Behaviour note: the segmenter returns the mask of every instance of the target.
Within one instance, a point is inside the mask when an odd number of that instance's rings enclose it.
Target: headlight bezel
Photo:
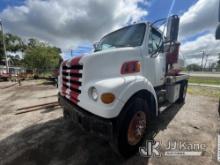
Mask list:
[[[89,90],[89,94],[90,98],[94,101],[97,101],[99,97],[99,94],[97,88],[93,87],[92,86]]]

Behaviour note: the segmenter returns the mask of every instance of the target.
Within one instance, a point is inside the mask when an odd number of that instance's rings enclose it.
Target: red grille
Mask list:
[[[62,88],[61,95],[65,96],[67,98],[74,103],[77,104],[79,100],[78,97],[81,92],[80,87],[82,84],[83,83],[79,80],[82,78],[82,72],[83,66],[79,64],[79,62],[81,58],[81,56],[79,57],[77,57],[68,62],[69,61],[65,61],[62,65]]]

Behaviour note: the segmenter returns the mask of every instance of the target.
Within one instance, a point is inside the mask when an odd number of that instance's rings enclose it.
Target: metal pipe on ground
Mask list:
[[[38,107],[49,105],[58,104],[58,102],[56,101],[54,102],[47,103],[35,105],[26,107],[18,108],[17,111],[28,109]]]
[[[59,108],[60,105],[56,104],[58,105],[51,105],[43,107],[38,107],[33,109],[23,110],[25,111],[20,111],[14,114],[17,115],[30,112],[37,111],[37,110],[50,109],[48,108],[54,109]]]

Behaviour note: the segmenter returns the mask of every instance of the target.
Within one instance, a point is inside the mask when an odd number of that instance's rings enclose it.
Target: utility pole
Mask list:
[[[203,62],[205,54],[205,51],[202,51],[203,55],[202,55],[201,68],[203,72]]]
[[[6,63],[6,70],[8,74],[9,72],[9,68],[7,55],[6,50],[5,40],[4,35],[4,33],[2,21],[0,18],[0,24],[2,32],[2,36],[3,48],[6,62],[5,65]]]
[[[206,68],[206,65],[208,60],[209,54],[206,54],[206,59],[205,63],[204,68]]]

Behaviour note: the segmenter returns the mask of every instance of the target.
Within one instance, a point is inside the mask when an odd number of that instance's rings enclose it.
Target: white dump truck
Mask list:
[[[94,52],[89,55],[75,57],[63,62],[60,67],[58,100],[63,109],[64,118],[73,120],[84,128],[87,132],[95,133],[109,140],[123,156],[129,156],[133,154],[137,151],[143,140],[151,121],[160,115],[161,111],[170,105],[177,102],[184,103],[186,95],[188,79],[188,75],[179,74],[179,70],[173,66],[178,62],[179,47],[180,43],[176,41],[178,37],[179,17],[175,15],[169,18],[167,24],[167,28],[165,36],[153,23],[146,22],[142,23],[136,23],[122,28],[106,35],[98,42],[94,46]]]

